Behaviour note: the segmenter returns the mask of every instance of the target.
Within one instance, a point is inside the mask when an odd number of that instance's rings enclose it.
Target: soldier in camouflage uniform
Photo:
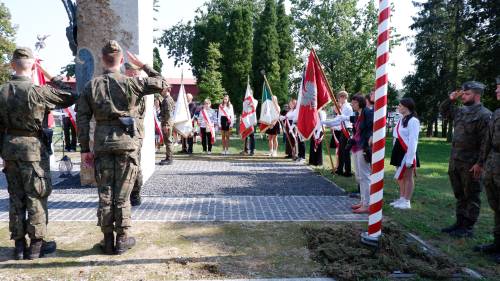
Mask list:
[[[96,77],[88,82],[78,103],[77,121],[82,154],[82,161],[94,161],[96,178],[99,196],[99,206],[98,213],[101,230],[104,235],[104,244],[103,251],[107,254],[122,254],[135,245],[135,239],[129,235],[131,224],[131,216],[130,195],[137,176],[139,163],[138,152],[139,141],[135,124],[136,105],[143,96],[160,92],[167,87],[167,83],[160,78],[153,77],[143,78],[130,78],[120,73],[120,66],[123,62],[123,54],[118,42],[111,40],[102,48],[102,59],[105,70],[103,75]],[[94,153],[90,152],[89,141],[89,124],[92,117],[96,119],[96,125],[94,137]],[[144,63],[137,63],[140,68],[144,67]],[[116,231],[116,246],[114,233]]]
[[[489,129],[484,143],[485,147],[482,151],[481,157],[485,164],[484,165],[483,181],[490,206],[493,209],[495,224],[493,233],[494,237],[494,242],[490,244],[476,246],[473,250],[480,252],[492,254],[496,263],[500,263],[500,108],[495,110],[495,111],[489,124]],[[500,102],[500,76],[496,78],[496,97]]]
[[[137,109],[136,120],[139,142],[138,153],[138,157],[140,161],[141,158],[141,149],[143,141],[144,135],[144,116],[146,108],[144,99],[139,99],[136,108]],[[142,169],[141,169],[139,161],[139,168],[137,178],[134,185],[130,198],[131,204],[133,206],[139,206],[141,203],[141,198],[140,193],[143,183]],[[125,66],[125,75],[129,77],[140,77],[141,69],[135,65],[133,62],[137,63],[138,59],[134,54],[128,53],[131,63],[128,62],[124,64]],[[144,70],[149,77],[161,77],[161,74],[146,64],[141,70]]]
[[[15,72],[10,81],[0,87],[0,155],[5,161],[4,172],[8,181],[9,203],[9,229],[11,233],[11,239],[15,240],[14,259],[35,259],[56,250],[56,245],[54,241],[49,242],[43,241],[47,233],[48,214],[47,201],[52,189],[47,141],[43,133],[42,122],[50,110],[67,107],[74,103],[76,99],[71,93],[53,88],[49,86],[37,86],[33,84],[31,75],[34,62],[34,56],[29,48],[19,48],[14,51],[11,65]],[[46,77],[60,85],[60,79],[52,78],[47,73]],[[31,240],[29,250],[27,246],[26,233]]]
[[[471,237],[473,234],[473,227],[477,220],[480,210],[480,193],[481,191],[480,180],[481,171],[483,163],[480,157],[480,152],[487,133],[487,125],[491,116],[491,112],[481,104],[481,96],[485,87],[482,83],[471,81],[463,84],[461,91],[457,91],[450,94],[449,98],[441,104],[441,109],[443,116],[450,116],[454,121],[454,132],[448,172],[451,184],[457,201],[456,208],[456,222],[451,226],[442,229],[442,232],[447,233],[454,237]],[[455,109],[453,104],[458,98],[460,96],[464,106]]]
[[[170,89],[165,92],[164,98],[161,104],[160,111],[161,124],[164,136],[164,140],[166,149],[166,158],[160,161],[160,165],[171,165],[173,162],[173,142],[175,141],[173,137],[173,115],[175,103],[173,99],[170,94]]]

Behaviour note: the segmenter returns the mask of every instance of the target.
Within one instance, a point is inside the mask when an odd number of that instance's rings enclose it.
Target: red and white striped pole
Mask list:
[[[377,48],[376,71],[374,118],[372,144],[372,168],[370,194],[370,210],[368,226],[368,233],[361,236],[373,241],[377,241],[381,234],[382,222],[382,216],[384,176],[385,143],[386,131],[387,96],[388,84],[388,73],[389,46],[390,32],[389,28],[390,10],[390,0],[379,0],[378,33]]]

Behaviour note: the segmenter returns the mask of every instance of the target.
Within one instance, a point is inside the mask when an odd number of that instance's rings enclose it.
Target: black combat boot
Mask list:
[[[462,228],[462,224],[463,225],[461,221],[457,220],[453,225],[443,228],[441,230],[442,233],[450,233],[457,230],[457,229]]]
[[[43,240],[41,239],[32,239],[30,243],[28,259],[32,260],[34,259],[38,259],[40,256],[43,243]]]
[[[117,236],[116,247],[116,254],[119,255],[123,254],[124,253],[128,250],[135,246],[136,242],[135,238],[134,237],[130,237],[124,234]]]
[[[141,205],[142,202],[141,199],[140,191],[132,191],[130,197],[130,201],[132,206],[137,206]]]
[[[490,243],[492,244],[486,244],[474,246],[473,250],[474,252],[478,252],[488,254],[500,253],[500,245],[499,245],[495,243]]]
[[[42,245],[40,257],[44,257],[45,255],[49,255],[55,252],[57,248],[57,245],[55,241],[48,241],[42,240]]]
[[[20,239],[16,240],[15,241],[14,255],[14,259],[18,260],[22,260],[26,254],[26,258],[28,255],[27,256],[28,251],[27,242],[25,238]]]
[[[105,233],[104,235],[104,239],[101,243],[100,245],[102,250],[104,254],[111,255],[113,255],[115,251],[114,252],[115,240],[114,233]]]

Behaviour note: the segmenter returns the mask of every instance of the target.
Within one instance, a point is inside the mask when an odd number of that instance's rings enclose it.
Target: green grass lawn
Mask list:
[[[485,192],[482,193],[482,204],[480,217],[475,229],[475,236],[471,239],[453,239],[441,233],[440,229],[451,224],[455,221],[455,200],[447,174],[450,149],[450,144],[439,138],[421,138],[418,149],[421,166],[417,171],[416,186],[411,210],[400,210],[392,208],[388,204],[384,206],[385,220],[394,220],[410,232],[415,233],[458,261],[489,276],[500,275],[500,267],[493,263],[489,258],[471,251],[474,245],[492,241],[493,213],[487,202]],[[384,196],[386,202],[390,202],[399,197],[398,185],[393,178],[396,169],[389,165],[390,156],[392,145],[392,138],[388,138],[386,148],[386,166]],[[339,177],[331,174],[331,166],[327,155],[326,142],[324,142],[324,166],[314,168],[317,172],[328,178],[347,191],[357,191],[357,185],[354,178]],[[267,140],[256,133],[256,155],[262,155],[268,152]],[[243,145],[241,140],[233,139],[231,143],[231,153],[237,153],[242,150]],[[284,146],[280,135],[279,140],[280,159],[284,156]],[[219,139],[213,149],[213,153],[221,152]],[[195,152],[201,152],[201,145],[195,145]],[[307,156],[310,145],[306,144]],[[329,141],[329,136],[325,139]]]

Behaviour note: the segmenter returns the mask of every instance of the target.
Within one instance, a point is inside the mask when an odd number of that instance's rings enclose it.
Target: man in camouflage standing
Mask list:
[[[481,104],[481,97],[485,87],[482,83],[471,81],[463,84],[462,89],[451,93],[448,99],[441,104],[441,109],[443,116],[448,116],[454,120],[454,131],[448,173],[455,197],[457,199],[456,210],[456,222],[452,225],[442,229],[442,232],[447,233],[451,236],[456,237],[471,237],[473,234],[473,227],[478,218],[480,210],[480,194],[481,190],[480,181],[480,177],[483,164],[480,156],[482,147],[487,131],[487,125],[491,116],[491,112]],[[464,106],[457,108],[452,104],[460,97]]]
[[[166,149],[166,158],[160,161],[160,165],[171,165],[173,162],[173,145],[174,141],[173,134],[173,115],[175,103],[173,99],[170,94],[170,87],[164,94],[164,98],[161,104],[160,110],[161,123],[164,136],[164,140]]]
[[[145,106],[145,99],[139,99],[136,108],[136,122],[137,126],[139,143],[138,150],[139,165],[138,166],[138,173],[133,189],[131,193],[130,200],[132,206],[139,206],[141,203],[141,197],[140,193],[143,183],[143,178],[141,166],[140,167],[141,152],[144,136],[144,119],[146,107]],[[139,59],[134,55],[128,51],[128,55],[130,62],[124,63],[125,69],[125,75],[129,77],[140,77],[141,73],[141,69],[133,63],[140,63]],[[148,77],[160,77],[161,79],[161,74],[159,73],[151,67],[146,64],[142,69],[146,73]]]
[[[152,77],[142,78],[125,76],[120,71],[120,67],[123,62],[123,51],[117,42],[113,40],[106,43],[102,50],[102,60],[104,68],[104,74],[97,77],[88,82],[78,103],[78,109],[77,122],[79,130],[79,141],[81,145],[82,161],[89,162],[94,161],[97,185],[99,194],[99,206],[98,213],[101,230],[104,235],[104,244],[103,251],[107,254],[122,254],[135,245],[135,239],[130,236],[131,216],[130,196],[138,171],[139,160],[137,151],[139,143],[135,121],[136,107],[138,100],[147,95],[162,91],[168,84],[160,78]],[[96,125],[94,137],[94,152],[90,152],[89,141],[89,124],[92,117],[96,119]],[[143,68],[143,62],[136,62],[138,67]],[[116,246],[114,233],[116,231]]]
[[[489,254],[493,254],[494,261],[500,264],[500,107],[494,112],[488,127],[488,130],[485,141],[483,145],[485,146],[482,152],[481,158],[484,163],[483,181],[490,206],[493,209],[495,225],[493,230],[494,240],[493,244],[479,245],[474,248],[475,251]],[[500,75],[496,79],[496,97],[500,102]]]
[[[0,155],[5,161],[4,172],[8,181],[9,203],[9,229],[11,233],[11,239],[15,240],[14,259],[35,259],[56,250],[56,243],[43,241],[47,233],[48,214],[47,203],[48,197],[52,191],[47,139],[43,133],[42,122],[50,110],[57,108],[63,108],[72,105],[76,99],[71,93],[53,88],[49,86],[35,86],[32,81],[32,68],[35,62],[32,51],[28,48],[19,48],[14,51],[11,66],[15,72],[10,81],[0,87]],[[29,249],[27,246],[26,233],[31,239]],[[46,77],[59,84],[59,81],[51,77]]]

